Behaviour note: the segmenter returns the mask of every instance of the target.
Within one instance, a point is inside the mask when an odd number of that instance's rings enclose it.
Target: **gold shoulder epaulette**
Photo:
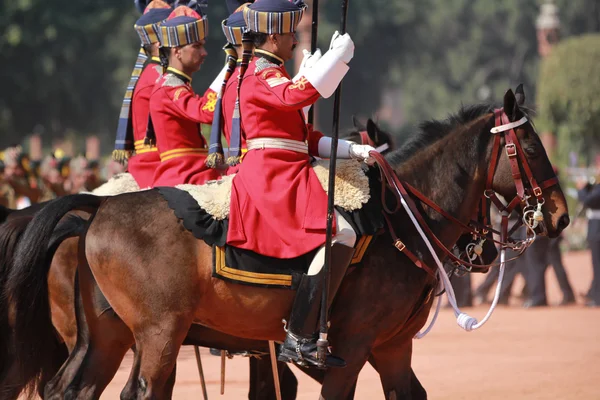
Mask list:
[[[261,58],[256,61],[255,74],[256,75],[262,71],[268,68],[279,68],[279,66],[278,65],[271,62],[264,58]]]
[[[173,74],[167,74],[162,85],[162,86],[175,87],[179,86],[183,86],[185,85],[184,81],[175,75]]]
[[[157,82],[159,81],[163,74],[163,67],[161,66],[154,66],[155,69],[158,74],[158,77],[156,81]]]

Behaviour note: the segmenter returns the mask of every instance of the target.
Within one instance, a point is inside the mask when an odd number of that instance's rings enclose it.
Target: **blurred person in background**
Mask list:
[[[15,203],[17,209],[25,208],[39,201],[41,193],[38,187],[31,187],[29,179],[29,172],[30,168],[29,157],[23,151],[20,145],[7,148],[4,152],[4,179],[12,188],[16,197]]]
[[[523,270],[526,281],[528,296],[527,300],[522,304],[526,308],[547,306],[545,274],[548,265],[552,265],[554,270],[563,296],[559,305],[567,305],[575,303],[575,296],[562,261],[562,256],[560,248],[561,237],[553,239],[543,236],[537,236],[533,244],[527,249],[524,255],[525,268]]]
[[[587,295],[588,300],[586,305],[592,307],[596,307],[600,306],[600,185],[594,182],[591,182],[586,179],[579,179],[576,184],[578,191],[578,199],[587,210],[586,215],[588,219],[587,239],[592,258],[593,274],[593,278],[592,283]]]
[[[69,164],[69,177],[65,184],[65,188],[68,193],[74,194],[82,192],[90,192],[98,186],[95,178],[89,162],[84,156],[80,155],[72,159]]]
[[[86,170],[87,177],[85,185],[91,192],[106,182],[102,179],[100,173],[100,160],[88,160]]]
[[[67,194],[65,187],[65,181],[69,174],[69,165],[70,159],[66,157],[61,149],[57,149],[57,150],[43,159],[40,168],[40,176],[44,187],[41,201],[50,200]]]
[[[560,248],[562,237],[551,239],[546,236],[537,236],[534,242],[526,252],[524,256],[525,262],[525,267],[523,273],[526,281],[527,293],[527,299],[523,305],[526,308],[543,306],[547,305],[546,285],[545,274],[548,265],[552,265],[563,296],[559,305],[567,305],[575,303],[575,296],[562,261],[562,254]],[[557,176],[559,175],[558,169],[554,166],[554,171]]]
[[[4,155],[3,151],[0,155],[0,204],[1,206],[13,209],[16,208],[16,198],[14,190],[10,184],[6,181],[4,173],[5,169],[4,159]]]

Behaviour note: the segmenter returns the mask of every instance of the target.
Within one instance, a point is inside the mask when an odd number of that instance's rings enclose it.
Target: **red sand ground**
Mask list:
[[[478,331],[466,333],[457,326],[449,309],[442,312],[434,329],[426,338],[414,342],[413,368],[432,399],[600,399],[600,309],[588,309],[580,304],[567,307],[551,307],[530,310],[522,309],[516,301],[512,307],[499,307],[488,324]],[[246,359],[236,358],[227,362],[227,381],[224,396],[219,396],[220,358],[209,355],[207,349],[201,349],[210,399],[236,399],[247,398],[248,382],[248,363]],[[180,351],[174,399],[201,399],[202,395],[192,347],[185,347]],[[565,255],[565,263],[576,294],[586,292],[591,281],[591,264],[589,252],[578,252]],[[370,366],[366,366],[361,373],[356,394],[357,399],[384,398],[378,376]],[[129,353],[118,373],[101,399],[117,399],[130,371],[131,355]],[[294,370],[299,379],[299,399],[318,399],[319,386],[303,374]],[[561,297],[553,272],[549,269],[547,277],[550,304],[557,304]],[[473,317],[482,318],[487,310],[484,306],[466,310]],[[515,285],[520,290],[522,280]]]

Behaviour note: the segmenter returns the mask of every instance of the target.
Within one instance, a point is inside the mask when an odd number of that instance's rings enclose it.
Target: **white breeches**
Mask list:
[[[356,240],[356,234],[351,225],[335,210],[336,228],[337,226],[336,233],[332,239],[332,243],[338,243],[350,247],[354,247]],[[325,261],[325,246],[321,246],[317,252],[308,270],[307,275],[316,275],[323,268]]]

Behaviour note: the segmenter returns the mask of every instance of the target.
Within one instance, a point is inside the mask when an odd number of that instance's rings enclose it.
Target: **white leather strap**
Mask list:
[[[308,146],[306,143],[294,140],[274,138],[258,138],[256,139],[251,139],[246,142],[248,151],[260,149],[281,149],[293,151],[301,153],[308,154]]]
[[[586,217],[589,219],[600,219],[600,210],[596,209],[587,209],[586,212]]]
[[[494,127],[489,131],[494,134],[495,134],[510,130],[520,126],[524,124],[528,121],[527,117],[524,116],[524,117],[517,121],[502,125]]]
[[[380,153],[381,153],[389,149],[389,144],[387,143],[385,143],[375,148],[376,151]]]

